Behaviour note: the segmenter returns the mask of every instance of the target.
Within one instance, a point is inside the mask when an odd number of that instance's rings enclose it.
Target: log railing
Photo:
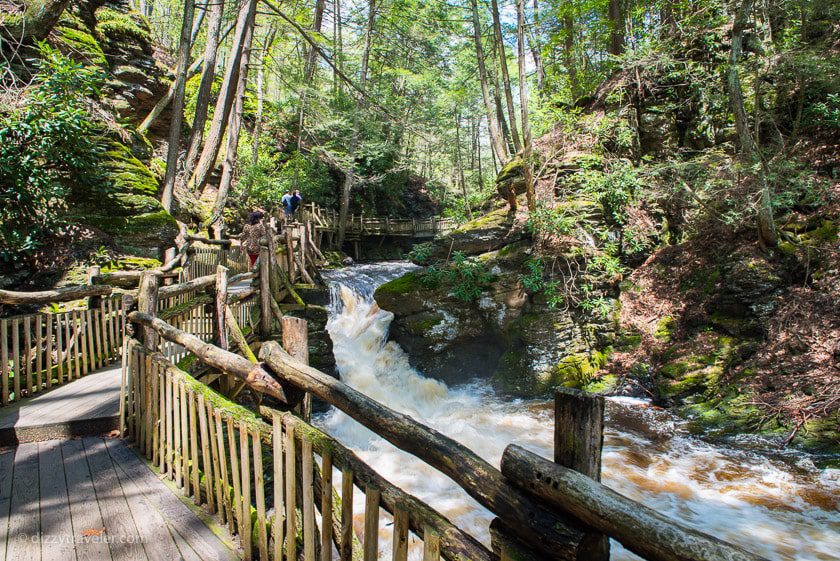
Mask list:
[[[383,558],[407,561],[410,548],[429,561],[436,559],[490,561],[496,557],[478,542],[420,500],[392,485],[345,446],[294,415],[262,406],[261,415],[233,403],[173,365],[164,355],[151,351],[132,338],[126,345],[126,365],[123,382],[125,401],[124,414],[127,433],[148,460],[198,504],[217,514],[239,538],[245,559],[330,560],[335,549],[340,560],[371,560]],[[361,542],[354,529],[354,504],[365,504]],[[379,543],[382,536],[391,540],[390,555],[382,555]],[[152,320],[133,314],[132,319],[154,326]],[[157,332],[166,339],[165,328]]]
[[[410,542],[422,541],[426,558],[469,559],[507,559],[608,560],[608,536],[616,538],[629,549],[655,560],[761,561],[762,557],[664,518],[599,483],[603,420],[603,399],[572,391],[557,391],[555,462],[541,459],[514,446],[507,450],[501,472],[450,438],[367,397],[338,380],[306,365],[306,322],[282,320],[284,348],[269,339],[261,343],[260,362],[250,361],[191,336],[148,314],[133,312],[129,317],[137,333],[149,328],[161,338],[180,344],[202,361],[236,377],[285,408],[298,407],[302,391],[319,397],[394,444],[442,472],[498,517],[492,524],[493,553],[427,506],[384,480],[347,449],[297,416],[270,408],[270,399],[258,409],[266,424],[253,412],[209,398],[209,389],[172,366],[164,356],[134,341],[124,383],[128,432],[148,456],[199,502],[220,510],[239,535],[247,560],[257,553],[261,559],[298,560],[332,559],[333,545],[340,559],[381,559],[379,540],[383,532],[381,507],[393,515],[392,558],[405,560]],[[353,484],[364,492],[365,509],[360,548],[352,524]],[[341,493],[334,489],[333,468],[342,470]],[[216,426],[215,451],[213,434],[197,432],[202,423]],[[268,516],[267,497],[272,497],[275,517]],[[209,457],[197,457],[198,450],[209,450]],[[266,485],[268,472],[274,485]],[[205,491],[198,487],[203,475]]]
[[[124,311],[129,302],[122,296],[114,294],[99,298],[93,298],[83,307],[62,311],[54,311],[0,318],[0,404],[7,405],[50,388],[76,379],[119,360],[124,330]],[[107,290],[106,294],[110,293],[110,287],[90,287]]]
[[[352,235],[387,235],[391,236],[432,237],[446,234],[457,228],[458,224],[453,218],[434,217],[423,219],[411,219],[380,217],[366,217],[362,214],[352,214],[347,217],[346,233]],[[301,217],[303,221],[310,222],[320,231],[338,232],[339,214],[333,210],[322,209],[313,203],[309,203],[301,209]]]

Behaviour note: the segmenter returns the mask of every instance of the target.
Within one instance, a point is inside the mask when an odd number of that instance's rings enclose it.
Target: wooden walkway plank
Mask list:
[[[74,539],[76,540],[76,554],[79,561],[94,561],[111,559],[108,544],[97,536],[97,532],[101,532],[105,528],[97,500],[88,464],[86,460],[84,447],[82,442],[78,440],[62,442],[61,446],[67,487],[70,497],[70,512]]]
[[[175,538],[170,531],[167,521],[155,504],[146,494],[146,489],[140,486],[136,480],[126,474],[120,464],[120,460],[111,456],[112,460],[116,467],[116,473],[134,519],[147,556],[151,560],[159,559],[168,561],[180,559],[189,560],[198,558],[194,551],[185,544],[184,550],[176,544]],[[110,455],[114,447],[122,444],[110,440],[106,442],[106,447]]]
[[[38,537],[40,532],[39,495],[38,444],[21,444],[16,450],[15,455],[8,532],[8,537],[6,555],[9,560],[16,560],[28,561],[40,559],[40,546]]]
[[[15,452],[12,448],[4,451],[0,451],[0,559],[5,559],[8,532],[12,486],[14,471],[14,464]]]
[[[112,558],[116,561],[145,561],[145,555],[135,523],[119,484],[113,464],[102,439],[89,437],[83,439],[85,453],[93,478],[93,485],[105,526],[105,533],[109,539]]]
[[[41,521],[41,532],[44,537],[41,547],[42,559],[52,561],[75,561],[76,557],[73,541],[73,532],[64,464],[59,440],[38,443],[39,459],[40,499]]]
[[[199,556],[204,561],[238,561],[236,554],[222,542],[204,522],[168,488],[164,485],[138,457],[135,453],[119,441],[107,440],[108,450],[117,468],[121,470],[141,488],[152,503],[156,505],[170,525],[170,528],[179,534]]]

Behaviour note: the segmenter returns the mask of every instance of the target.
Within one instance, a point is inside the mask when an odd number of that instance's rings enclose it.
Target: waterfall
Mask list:
[[[639,400],[620,398],[609,400],[603,459],[603,482],[615,490],[681,522],[774,559],[810,561],[835,559],[840,547],[840,470],[818,470],[804,454],[772,457],[743,449],[712,445],[688,434],[682,421]],[[452,388],[413,369],[406,353],[394,342],[388,342],[388,332],[395,315],[379,307],[373,299],[373,288],[412,269],[405,262],[357,266],[324,274],[332,284],[332,305],[327,328],[333,341],[336,364],[344,382],[380,402],[434,428],[465,445],[497,467],[505,447],[513,441],[547,457],[552,457],[553,411],[550,401],[502,398],[483,381]],[[409,454],[403,452],[335,409],[315,420],[325,430],[343,442],[388,480],[433,506],[460,527],[489,544],[488,525],[493,516],[446,477]],[[612,556],[614,560],[639,559],[614,542]],[[382,534],[381,552],[386,552],[388,535]],[[362,509],[364,500],[353,502]]]

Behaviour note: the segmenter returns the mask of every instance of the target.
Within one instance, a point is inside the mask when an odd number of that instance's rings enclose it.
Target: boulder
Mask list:
[[[412,365],[425,375],[453,384],[463,383],[476,378],[488,379],[500,392],[529,397],[547,394],[556,385],[582,386],[604,362],[604,356],[595,349],[606,337],[612,326],[571,310],[553,309],[538,296],[528,295],[521,282],[526,260],[530,258],[530,245],[523,240],[477,257],[495,278],[476,300],[467,302],[455,297],[450,286],[431,286],[424,277],[424,270],[413,272],[381,286],[374,295],[380,307],[395,314],[390,335],[409,355]]]
[[[514,214],[509,212],[506,208],[499,208],[466,223],[447,235],[436,239],[433,243],[434,247],[430,257],[444,259],[456,252],[460,252],[466,255],[477,255],[495,250],[522,239],[524,235],[523,229],[516,223]]]
[[[147,166],[137,159],[125,145],[112,139],[103,142],[97,167],[104,181],[72,186],[68,202],[69,217],[76,222],[98,229],[106,234],[125,252],[148,257],[157,257],[159,248],[172,246],[179,231],[177,222],[162,206],[158,199],[158,182]]]

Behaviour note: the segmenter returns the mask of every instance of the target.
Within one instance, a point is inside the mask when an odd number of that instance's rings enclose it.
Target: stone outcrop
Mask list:
[[[395,314],[390,336],[409,353],[413,365],[427,375],[455,385],[477,377],[489,379],[499,391],[522,396],[532,396],[547,393],[556,385],[580,387],[591,381],[591,376],[603,363],[603,355],[597,350],[611,335],[612,325],[569,310],[554,309],[538,296],[531,295],[524,289],[520,277],[531,251],[529,241],[518,241],[477,257],[493,276],[493,281],[477,300],[466,302],[452,295],[450,285],[429,286],[422,271],[410,273],[380,287],[374,296],[381,307]]]

